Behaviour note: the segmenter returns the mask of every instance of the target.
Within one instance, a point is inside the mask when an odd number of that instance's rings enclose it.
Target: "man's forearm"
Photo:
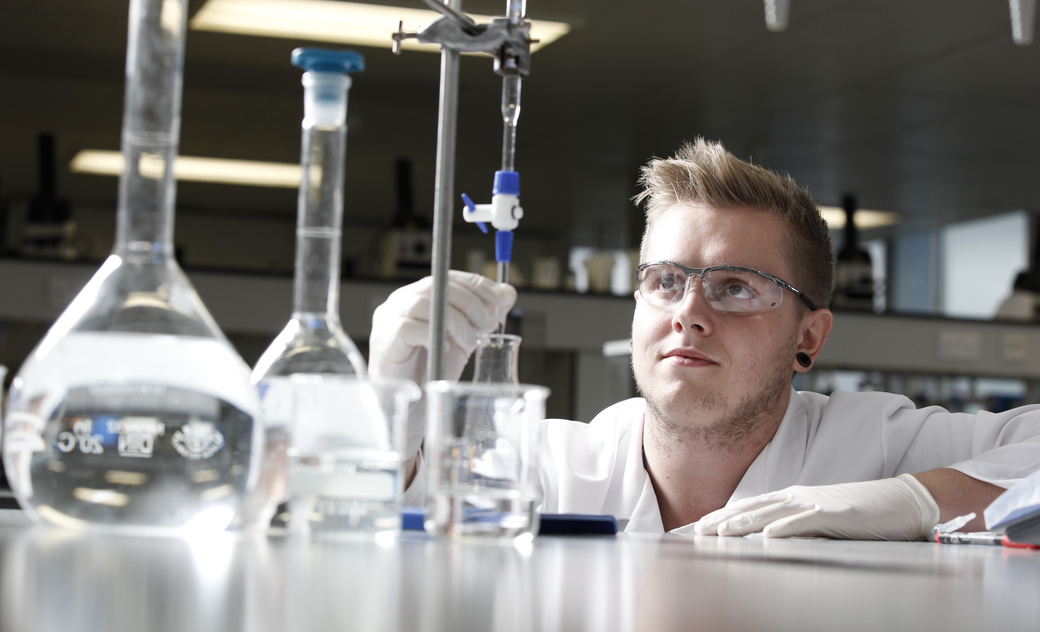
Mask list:
[[[940,522],[945,522],[957,517],[974,512],[977,516],[962,529],[965,531],[985,531],[983,510],[1005,490],[998,486],[978,480],[953,469],[943,468],[915,474],[915,478],[926,487],[940,509]]]

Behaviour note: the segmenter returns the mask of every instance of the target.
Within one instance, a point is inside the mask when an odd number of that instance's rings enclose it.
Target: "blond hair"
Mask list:
[[[828,227],[810,194],[791,179],[741,160],[728,152],[721,144],[698,138],[692,143],[685,143],[674,157],[666,159],[652,158],[641,170],[640,183],[644,190],[633,198],[637,206],[645,201],[646,223],[639,259],[645,261],[649,238],[656,220],[676,204],[700,204],[720,208],[750,208],[777,215],[791,228],[783,252],[797,277],[787,280],[809,297],[819,307],[828,307],[832,293],[834,270],[834,254]]]

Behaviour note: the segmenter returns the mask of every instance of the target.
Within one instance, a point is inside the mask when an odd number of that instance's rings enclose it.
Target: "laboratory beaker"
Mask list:
[[[255,481],[262,438],[258,399],[247,366],[225,338],[174,259],[172,238],[175,189],[173,163],[178,150],[182,69],[188,0],[132,0],[130,6],[122,144],[124,167],[120,178],[116,237],[113,252],[34,349],[12,383],[6,420],[5,468],[13,493],[31,518],[69,527],[221,530],[229,524]]]
[[[537,533],[539,521],[537,510],[542,494],[537,471],[537,453],[541,439],[548,388],[518,384],[483,384],[436,381],[425,384],[427,403],[427,427],[425,450],[429,510],[424,528],[430,533],[460,537],[518,538],[531,537]]]
[[[518,370],[519,349],[522,339],[519,335],[491,333],[482,335],[478,338],[477,345],[474,355],[474,369],[473,382],[480,383],[519,383]]]
[[[401,522],[402,469],[408,407],[420,397],[419,388],[412,381],[393,379],[367,379],[330,375],[296,375],[291,378],[294,402],[294,421],[289,450],[289,531],[297,535],[372,535],[399,531]]]
[[[301,181],[298,198],[293,306],[290,321],[264,352],[254,368],[252,378],[258,386],[266,425],[265,455],[259,483],[235,525],[248,530],[266,528],[280,503],[286,499],[287,471],[286,448],[292,421],[291,415],[292,387],[288,376],[303,374],[342,375],[365,375],[365,360],[342,326],[339,315],[340,261],[342,231],[344,161],[345,157],[347,96],[352,79],[345,73],[363,70],[363,58],[355,52],[302,48],[292,51],[292,63],[304,69],[304,118],[301,125]]]

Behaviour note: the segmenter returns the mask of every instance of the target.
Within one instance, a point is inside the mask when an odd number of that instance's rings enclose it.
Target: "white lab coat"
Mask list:
[[[1001,413],[951,413],[939,407],[916,408],[911,400],[901,395],[873,392],[855,393],[837,392],[830,396],[792,390],[788,407],[777,431],[745,473],[728,503],[795,485],[822,485],[880,479],[949,466],[977,479],[1008,488],[1040,468],[1040,405],[1028,406]],[[588,424],[560,419],[546,419],[538,467],[545,497],[539,510],[545,513],[613,514],[623,531],[660,533],[664,530],[654,489],[642,461],[642,421],[646,401],[635,397],[606,408]],[[425,486],[423,468],[405,495],[405,504],[421,504]]]
[[[886,393],[836,393],[830,396],[792,390],[788,408],[774,436],[748,469],[728,502],[796,485],[820,485],[873,480],[949,466],[974,478],[1007,488],[1040,468],[1040,406],[1029,406],[998,414],[983,412],[977,414],[951,413],[939,407],[917,409],[907,397]],[[642,420],[646,402],[636,397],[606,408],[589,424],[563,420],[547,420],[540,465],[545,497],[540,511],[548,513],[599,513],[615,515],[624,531],[662,533],[663,526],[654,489],[642,463]]]

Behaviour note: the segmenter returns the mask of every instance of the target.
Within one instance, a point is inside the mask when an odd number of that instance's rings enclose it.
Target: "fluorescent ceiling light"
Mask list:
[[[863,229],[878,228],[898,223],[898,214],[891,212],[863,209],[857,209],[854,216],[856,227]],[[835,207],[819,206],[820,211],[831,230],[844,228],[846,221],[845,211],[841,208]]]
[[[174,165],[174,173],[177,180],[286,188],[298,188],[301,178],[301,168],[299,164],[183,156],[177,156]],[[118,176],[122,173],[124,161],[121,151],[81,150],[75,155],[70,163],[70,170],[75,173]],[[858,209],[855,214],[857,227],[865,229],[882,227],[898,223],[898,215],[892,212]],[[837,207],[819,206],[821,212],[830,229],[842,229],[845,224],[845,211]],[[142,172],[155,175],[162,171],[161,157],[145,154],[140,165]]]
[[[286,188],[298,188],[301,180],[301,167],[297,164],[182,156],[178,156],[174,163],[174,175],[177,180]],[[72,159],[70,166],[71,172],[104,175],[121,175],[125,161],[119,151],[81,150]],[[162,173],[162,157],[145,155],[141,160],[140,168],[143,173]]]
[[[190,21],[191,29],[249,35],[332,42],[384,48],[390,49],[392,42],[392,34],[398,31],[399,20],[404,22],[404,32],[415,32],[419,27],[442,17],[440,13],[430,10],[324,0],[209,0]],[[539,41],[531,45],[532,52],[558,39],[571,30],[567,23],[538,20],[527,20],[531,25],[531,38]],[[433,44],[420,44],[414,39],[406,39],[400,44],[406,49],[439,52],[440,46]],[[487,23],[492,16],[470,15],[478,23]]]

